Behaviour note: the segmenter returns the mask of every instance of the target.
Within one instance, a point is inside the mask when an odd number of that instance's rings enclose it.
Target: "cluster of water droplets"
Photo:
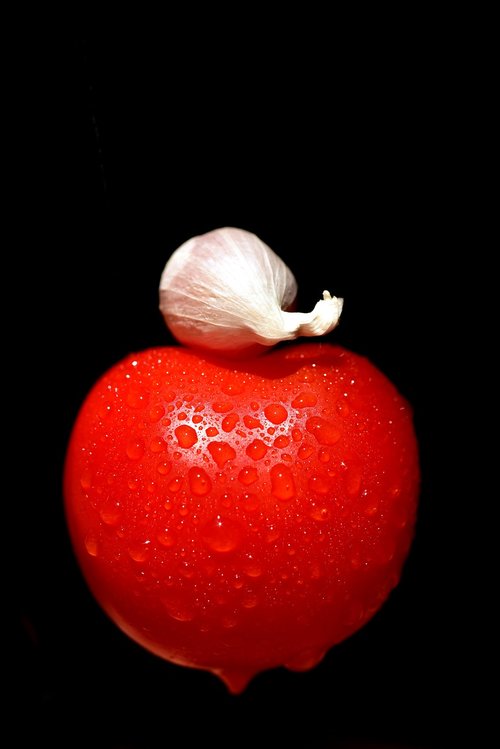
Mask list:
[[[99,502],[98,510],[102,526],[128,537],[127,555],[137,567],[138,580],[147,578],[143,565],[156,555],[160,571],[171,553],[175,555],[174,579],[204,580],[213,576],[213,588],[199,594],[199,608],[189,607],[175,594],[163,596],[166,613],[177,622],[191,622],[202,611],[216,605],[223,609],[232,591],[241,591],[240,611],[228,608],[220,619],[227,630],[236,626],[242,610],[250,612],[258,606],[264,590],[256,584],[265,576],[267,596],[289,595],[305,582],[320,584],[331,577],[331,570],[326,574],[324,561],[309,557],[312,539],[334,551],[337,539],[329,521],[335,516],[337,523],[371,523],[380,514],[380,524],[383,529],[383,510],[365,485],[361,463],[353,456],[352,461],[338,459],[337,448],[352,407],[349,396],[355,380],[345,382],[345,391],[338,393],[333,408],[318,410],[318,396],[308,386],[321,376],[325,393],[333,386],[324,373],[305,368],[301,384],[287,394],[283,382],[275,382],[276,398],[268,385],[262,393],[250,375],[231,376],[226,382],[215,383],[213,371],[183,372],[180,387],[164,390],[165,373],[155,382],[153,367],[144,378],[132,377],[137,364],[132,360],[124,376],[125,399],[114,382],[102,394],[101,424],[104,435],[107,416],[116,408],[123,408],[128,431],[123,459],[128,495],[116,498],[111,477],[109,497]],[[137,509],[137,526],[132,533],[121,526],[121,504],[143,498],[145,488],[151,499],[147,505]],[[285,558],[278,576],[268,580],[265,553],[253,554],[254,548],[261,548],[263,537],[271,551],[279,545]],[[373,561],[366,549],[353,548],[347,556],[353,575],[367,567],[367,560]],[[222,395],[208,403],[199,400],[197,382],[206,376]],[[389,564],[398,550],[389,541],[376,550],[378,564]],[[91,532],[85,542],[88,555],[99,556],[100,536]],[[81,475],[82,490],[91,492],[93,479],[90,462]],[[274,522],[277,512],[286,515],[285,529]],[[309,499],[297,509],[293,500],[305,493]],[[322,555],[334,565],[339,556],[338,551]],[[200,565],[198,545],[199,538],[207,552]],[[396,500],[402,488],[395,486],[389,491]],[[356,513],[344,502],[346,498],[356,502]],[[404,507],[400,522],[408,522]],[[165,367],[159,358],[157,369]]]

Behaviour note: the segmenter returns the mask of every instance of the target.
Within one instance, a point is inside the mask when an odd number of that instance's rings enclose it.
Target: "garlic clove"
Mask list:
[[[342,309],[342,300],[323,292],[323,297],[310,313],[289,312],[297,293],[297,283],[291,271],[276,253],[254,234],[234,227],[225,227],[193,237],[185,242],[172,253],[161,275],[159,291],[161,312],[168,327],[176,339],[183,344],[229,355],[263,350],[285,340],[292,340],[298,337],[323,335],[336,328]]]

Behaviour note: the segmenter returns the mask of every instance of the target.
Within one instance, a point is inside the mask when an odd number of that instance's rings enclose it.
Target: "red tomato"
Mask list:
[[[130,355],[110,369],[91,390],[81,408],[69,444],[65,469],[65,505],[71,538],[86,581],[99,603],[115,623],[136,642],[170,662],[213,671],[236,694],[259,672],[282,665],[297,670],[310,669],[334,645],[358,630],[380,607],[398,581],[412,541],[419,489],[419,461],[411,408],[389,380],[366,359],[336,345],[303,343],[281,347],[251,361],[235,363],[203,356],[182,347],[157,348]]]

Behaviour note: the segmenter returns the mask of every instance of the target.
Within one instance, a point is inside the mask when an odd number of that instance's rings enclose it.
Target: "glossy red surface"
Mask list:
[[[72,433],[65,466],[65,508],[74,550],[91,591],[107,613],[125,633],[146,648],[167,660],[217,673],[234,693],[241,691],[256,673],[282,665],[302,671],[315,665],[331,647],[356,631],[379,609],[397,583],[413,537],[420,478],[418,453],[411,408],[389,380],[366,359],[336,345],[302,343],[283,347],[254,359],[238,363],[204,357],[182,347],[155,348],[132,354],[112,368],[95,384],[82,406]]]

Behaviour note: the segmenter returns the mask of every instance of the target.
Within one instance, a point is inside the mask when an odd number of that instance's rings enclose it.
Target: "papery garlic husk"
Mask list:
[[[277,254],[253,233],[238,228],[224,227],[191,238],[175,250],[168,260],[161,276],[159,292],[161,312],[170,331],[178,341],[188,346],[210,350],[215,353],[232,355],[276,345],[280,341],[296,339],[301,336],[321,336],[336,328],[341,313],[343,300],[330,295],[328,291],[323,291],[323,297],[310,313],[289,312],[297,293],[297,283],[293,274]]]

